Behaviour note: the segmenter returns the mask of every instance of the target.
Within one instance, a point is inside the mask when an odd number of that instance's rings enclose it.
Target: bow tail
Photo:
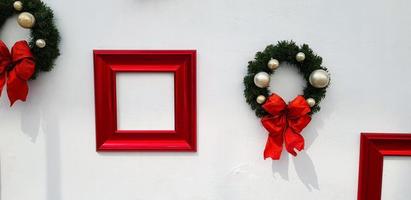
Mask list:
[[[0,96],[1,96],[4,86],[6,82],[6,78],[7,70],[8,66],[12,64],[11,55],[5,43],[1,40],[0,41]]]
[[[288,128],[287,129],[285,132],[285,142],[286,150],[295,157],[297,154],[295,151],[296,148],[299,152],[300,151],[304,149],[304,139],[300,133],[295,133],[292,129]]]
[[[268,116],[269,117],[263,117],[261,120],[263,126],[268,130],[269,134],[264,152],[264,159],[268,158],[272,158],[274,160],[279,160],[280,158],[283,147],[283,143],[284,139],[283,136],[284,128],[286,125],[286,120],[285,116],[276,117],[272,117]]]
[[[283,147],[283,138],[282,134],[274,135],[270,134],[267,140],[267,141],[264,152],[264,159],[270,158],[274,160],[279,160],[280,158]]]
[[[34,58],[30,50],[29,44],[25,41],[19,41],[13,46],[12,51],[12,59],[15,66],[9,73],[7,77],[7,90],[10,101],[10,106],[12,106],[17,100],[26,101],[29,89],[28,86],[28,81],[33,74],[35,70],[35,65]]]
[[[302,135],[301,134],[302,130],[308,125],[311,120],[310,116],[306,114],[305,114],[295,119],[288,119],[288,126],[285,132],[285,144],[287,151],[291,154],[295,156],[297,155],[294,149],[296,149],[300,151],[304,149],[304,139]]]
[[[16,70],[13,70],[9,72],[7,82],[7,91],[10,102],[10,106],[12,106],[17,100],[26,101],[29,89],[28,86],[27,81],[19,78],[17,74]]]

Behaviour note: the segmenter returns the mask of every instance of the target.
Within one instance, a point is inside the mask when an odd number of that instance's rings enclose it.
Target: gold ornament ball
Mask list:
[[[323,88],[329,85],[330,79],[329,75],[327,71],[321,69],[317,69],[312,72],[309,77],[309,82],[313,87],[318,88]]]
[[[297,52],[296,59],[298,62],[301,62],[305,60],[305,54],[303,52],[299,52],[298,54]]]
[[[31,28],[35,25],[35,21],[36,21],[34,16],[30,13],[26,12],[22,12],[18,17],[18,24],[22,27],[27,29]]]
[[[268,63],[267,65],[269,69],[273,70],[279,67],[279,61],[276,59],[271,58]]]
[[[13,4],[14,9],[17,11],[21,11],[23,8],[23,3],[20,1],[15,1]]]
[[[35,42],[37,47],[39,48],[43,48],[47,45],[46,44],[45,40],[41,39],[37,39],[39,40],[35,40],[37,41]]]
[[[316,102],[313,98],[310,98],[306,99],[307,104],[311,107],[313,107],[316,103]]]
[[[261,104],[265,102],[266,101],[266,97],[262,95],[260,95],[256,98],[256,102],[259,104]]]
[[[254,82],[257,87],[261,88],[265,88],[269,86],[270,78],[269,74],[265,72],[261,72],[257,73],[254,77]]]

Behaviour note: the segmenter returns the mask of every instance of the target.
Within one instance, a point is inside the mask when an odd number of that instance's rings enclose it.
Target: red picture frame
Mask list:
[[[384,156],[411,156],[411,134],[388,134],[366,133],[362,133],[361,137],[359,173],[358,192],[358,200],[381,200],[382,182],[383,168]]]
[[[94,50],[95,101],[96,127],[96,151],[189,151],[193,152],[197,150],[196,141],[196,50]],[[144,73],[148,72],[153,73],[174,73],[175,130],[117,130],[116,73],[120,72],[123,73]]]

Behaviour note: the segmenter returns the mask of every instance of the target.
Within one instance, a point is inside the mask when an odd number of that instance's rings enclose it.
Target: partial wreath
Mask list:
[[[25,41],[17,41],[10,51],[3,41],[0,40],[0,93],[5,85],[7,85],[7,91],[11,104],[18,100],[26,101],[28,93],[28,88],[27,81],[36,78],[39,72],[44,71],[52,71],[55,60],[60,54],[59,48],[60,38],[59,32],[54,22],[54,16],[53,12],[46,4],[39,0],[22,0],[18,1],[10,0],[0,0],[0,27],[3,27],[6,20],[18,13],[17,23],[23,28],[30,29],[30,37],[29,42]]]
[[[322,66],[322,58],[314,53],[312,49],[306,44],[299,46],[292,41],[281,41],[274,45],[268,45],[263,52],[257,52],[254,60],[249,62],[247,74],[244,78],[244,83],[245,87],[244,94],[246,101],[255,112],[256,116],[261,118],[262,124],[269,131],[269,136],[264,153],[264,159],[269,157],[275,160],[279,160],[284,145],[289,153],[296,156],[296,150],[300,151],[304,149],[304,140],[300,132],[307,126],[311,119],[311,115],[319,111],[320,109],[319,103],[325,96],[327,88],[330,82],[330,76],[327,68]],[[269,90],[270,78],[277,68],[284,62],[296,67],[305,80],[306,86],[301,94],[287,104],[279,95],[273,93]]]

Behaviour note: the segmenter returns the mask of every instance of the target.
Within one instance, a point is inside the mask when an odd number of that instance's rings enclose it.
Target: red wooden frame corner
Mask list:
[[[196,151],[196,58],[196,50],[94,50],[95,101],[96,117],[96,145],[97,151],[130,151],[134,150],[147,151]],[[154,72],[163,73],[165,72],[174,74],[175,130],[118,130],[117,125],[116,73],[141,73]]]
[[[411,134],[388,134],[366,133],[361,133],[361,139],[359,172],[358,195],[358,200],[381,200],[382,182],[383,168],[384,156],[411,156]]]

